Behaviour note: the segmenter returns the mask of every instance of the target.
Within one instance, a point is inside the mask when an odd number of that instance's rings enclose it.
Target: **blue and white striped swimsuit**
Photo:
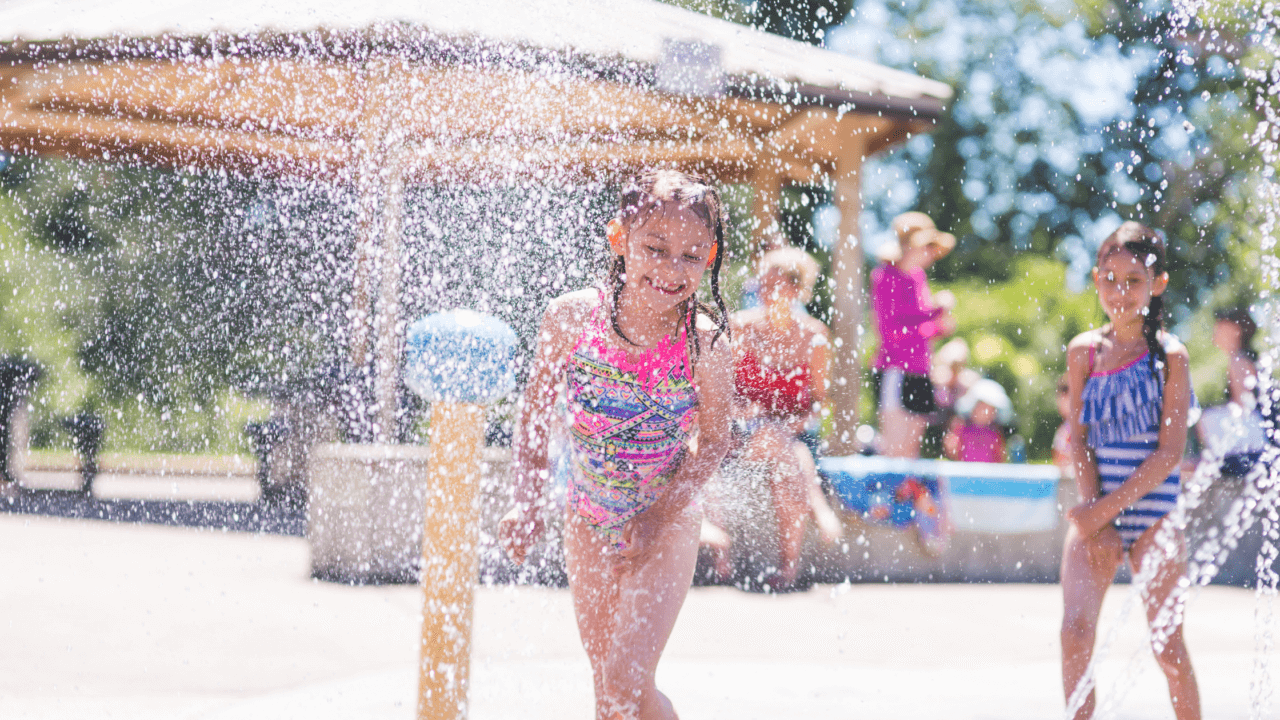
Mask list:
[[[1091,373],[1082,394],[1082,423],[1087,430],[1086,443],[1094,449],[1102,495],[1115,491],[1158,446],[1162,404],[1163,383],[1151,367],[1146,353],[1124,367],[1105,373]],[[1148,529],[1175,508],[1180,490],[1180,471],[1176,467],[1162,484],[1120,513],[1114,521],[1126,551]]]

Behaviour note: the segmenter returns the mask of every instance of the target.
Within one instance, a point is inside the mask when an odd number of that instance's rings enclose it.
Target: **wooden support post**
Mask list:
[[[365,69],[363,107],[355,182],[358,203],[356,261],[353,283],[353,298],[350,345],[352,367],[358,370],[372,366],[372,387],[362,386],[356,396],[363,399],[371,388],[375,407],[364,413],[361,423],[372,423],[372,440],[379,442],[395,442],[396,414],[398,406],[400,357],[403,347],[400,308],[402,269],[401,254],[405,173],[407,159],[394,115],[397,67],[387,60],[375,60]]]
[[[376,339],[374,349],[374,391],[377,404],[375,438],[379,442],[395,443],[400,383],[400,361],[403,351],[403,334],[400,297],[402,282],[402,236],[404,193],[404,153],[392,151],[386,172],[381,223],[381,268],[378,299],[375,310]]]
[[[424,595],[420,675],[417,720],[463,720],[467,717],[475,579],[478,571],[478,518],[477,501],[484,422],[484,407],[473,404],[440,401],[433,403],[430,430],[429,469],[423,549],[422,582]]]
[[[763,155],[753,171],[751,182],[754,190],[753,218],[751,267],[753,271],[764,251],[775,248],[779,234],[779,217],[781,198],[782,175],[776,159],[770,155]]]
[[[865,135],[853,134],[843,144],[837,160],[835,183],[835,200],[840,212],[839,234],[832,251],[833,310],[831,326],[834,349],[829,393],[833,414],[833,432],[829,441],[832,455],[848,455],[858,451],[856,435],[861,376],[860,348],[862,327],[865,315],[863,267],[864,257],[860,228],[861,198],[861,170],[866,151]]]
[[[375,63],[364,67],[360,77],[362,110],[355,156],[355,165],[353,182],[357,205],[355,257],[349,344],[351,365],[355,368],[363,368],[370,359],[374,304],[372,286],[377,275],[378,237],[381,227],[379,210],[383,185],[379,180],[379,172],[383,165],[385,122],[383,115],[384,104],[381,97],[381,80],[383,75]]]

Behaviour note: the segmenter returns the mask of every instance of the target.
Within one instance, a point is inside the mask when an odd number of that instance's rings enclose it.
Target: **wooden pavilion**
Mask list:
[[[394,397],[399,266],[376,259],[397,257],[404,186],[419,183],[612,179],[653,164],[676,166],[753,186],[757,248],[770,242],[784,184],[830,185],[841,213],[840,236],[833,251],[836,421],[835,451],[850,449],[857,399],[858,330],[863,321],[860,171],[865,158],[934,126],[951,92],[947,85],[649,0],[476,0],[396,0],[362,4],[324,0],[294,2],[162,0],[11,0],[0,5],[0,147],[11,152],[52,154],[89,160],[177,167],[219,168],[251,174],[313,176],[353,183],[362,197],[353,357],[378,359],[380,399]]]

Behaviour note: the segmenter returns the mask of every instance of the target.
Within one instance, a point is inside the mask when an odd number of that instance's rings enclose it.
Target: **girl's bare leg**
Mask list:
[[[1157,627],[1159,613],[1186,573],[1185,542],[1181,533],[1176,533],[1177,551],[1171,555],[1156,545],[1157,532],[1170,519],[1166,516],[1136,540],[1131,556],[1135,574],[1139,572],[1147,553],[1155,553],[1159,563],[1154,577],[1143,596],[1152,635],[1168,633],[1162,648],[1154,649],[1157,662],[1166,676],[1176,720],[1200,720],[1201,714],[1198,686],[1184,639],[1182,622],[1184,598],[1179,598],[1171,616],[1174,627]]]
[[[679,516],[656,541],[656,551],[639,564],[622,560],[583,519],[571,513],[566,523],[565,544],[571,591],[583,644],[591,662],[596,693],[596,720],[671,720],[678,718],[668,699],[658,691],[654,682],[656,667],[692,581],[696,561],[701,513],[692,506]]]
[[[1094,538],[1081,537],[1073,526],[1069,526],[1065,541],[1061,571],[1061,579],[1064,595],[1064,616],[1061,630],[1062,672],[1065,696],[1069,702],[1077,686],[1084,677],[1094,649],[1098,621],[1104,596],[1114,577],[1122,557],[1115,548],[1107,549]],[[1096,702],[1096,693],[1091,691],[1075,715],[1075,720],[1086,720],[1092,717]]]
[[[925,416],[912,413],[902,408],[882,408],[879,415],[881,446],[881,454],[887,457],[918,458],[927,420]]]
[[[770,423],[762,426],[753,434],[746,448],[746,456],[749,460],[769,466],[770,489],[774,507],[779,553],[777,581],[780,586],[788,586],[795,582],[799,569],[799,559],[804,539],[805,521],[810,513],[809,497],[801,477],[796,455],[791,448],[793,438],[777,425]]]
[[[722,500],[724,477],[717,473],[705,484],[703,492],[704,518],[701,525],[699,540],[700,546],[709,549],[714,565],[715,578],[721,582],[728,582],[733,577],[733,564],[730,557],[730,550],[732,546],[732,538],[725,529],[727,525]]]
[[[803,442],[793,439],[791,443],[791,451],[800,474],[798,480],[805,488],[808,502],[808,512],[813,518],[823,539],[829,543],[836,543],[843,534],[843,525],[823,494],[814,459],[809,449]]]
[[[613,567],[620,558],[581,517],[571,511],[565,517],[564,544],[570,589],[582,642],[591,663],[596,704],[595,720],[608,720],[609,716],[600,702],[604,697],[603,658],[607,656],[614,632],[619,592]]]

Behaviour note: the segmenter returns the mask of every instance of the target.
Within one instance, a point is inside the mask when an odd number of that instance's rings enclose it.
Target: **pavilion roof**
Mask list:
[[[326,44],[335,35],[374,44],[382,40],[426,46],[475,40],[477,53],[498,46],[571,57],[599,73],[662,85],[661,66],[680,45],[710,48],[719,77],[717,91],[732,96],[876,112],[934,120],[952,91],[946,84],[651,0],[383,0],[360,2],[340,0],[0,0],[0,55],[17,58],[135,46],[152,56],[167,47],[174,54],[200,49],[212,41],[234,46],[236,38],[322,33]]]

